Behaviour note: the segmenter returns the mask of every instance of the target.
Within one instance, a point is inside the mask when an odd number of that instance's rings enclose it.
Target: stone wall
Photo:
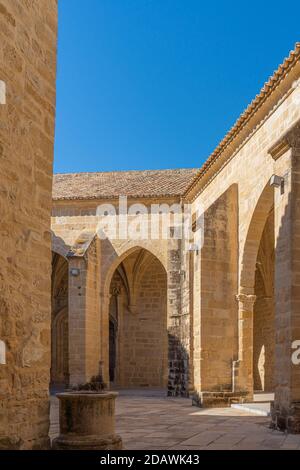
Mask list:
[[[292,361],[292,343],[300,338],[300,300],[299,271],[300,261],[299,238],[300,208],[300,126],[299,124],[281,137],[280,142],[284,147],[285,152],[280,154],[273,154],[278,169],[285,175],[284,186],[284,191],[277,191],[275,199],[275,238],[276,242],[275,259],[275,384],[275,400],[272,412],[273,425],[278,428],[287,430],[291,432],[300,432],[300,366]]]
[[[194,316],[195,328],[199,335],[195,352],[194,369],[199,378],[201,391],[199,399],[202,404],[210,404],[210,392],[219,392],[221,397],[223,393],[232,392],[232,364],[237,356],[237,306],[236,297],[238,279],[237,274],[237,228],[238,224],[237,213],[238,208],[237,193],[237,187],[234,185],[215,201],[213,205],[205,212],[204,217],[203,245],[198,258],[200,276],[194,289],[199,297],[199,316]],[[213,398],[212,404],[217,404]]]
[[[6,105],[0,105],[0,214],[1,218],[0,289],[0,338],[6,343],[6,365],[0,365],[0,447],[22,449],[48,447],[49,408],[48,393],[50,366],[51,270],[51,253],[50,220],[55,103],[57,0],[42,0],[36,1],[0,0],[0,79],[6,83]]]

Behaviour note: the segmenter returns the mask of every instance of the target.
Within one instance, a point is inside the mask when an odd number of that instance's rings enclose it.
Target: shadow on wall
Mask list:
[[[279,230],[276,241],[275,250],[276,267],[275,272],[275,365],[275,401],[271,404],[272,428],[293,433],[300,433],[300,381],[300,366],[292,363],[291,356],[292,352],[291,345],[294,339],[300,339],[296,336],[300,329],[300,318],[297,314],[297,296],[298,288],[295,284],[300,255],[299,244],[299,239],[296,232],[299,219],[300,183],[292,177],[291,187],[286,198],[285,211],[282,216]],[[299,174],[300,166],[300,158],[298,153],[292,156],[292,169]]]
[[[175,397],[181,396],[182,397],[189,397],[189,364],[190,362],[189,357],[189,353],[178,337],[172,334],[168,333],[168,356],[169,358],[168,362],[169,366],[168,387],[167,395]]]

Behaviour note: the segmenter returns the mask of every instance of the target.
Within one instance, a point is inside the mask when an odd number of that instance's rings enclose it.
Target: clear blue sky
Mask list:
[[[283,59],[300,39],[299,35],[300,1],[283,2],[255,0],[247,2],[184,0],[59,0],[59,23],[55,165],[55,172],[104,171],[114,170],[200,167],[204,161]]]

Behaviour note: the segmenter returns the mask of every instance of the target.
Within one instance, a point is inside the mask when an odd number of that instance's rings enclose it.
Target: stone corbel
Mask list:
[[[282,156],[288,150],[292,148],[300,148],[300,121],[299,121],[291,127],[268,151],[268,152],[275,161]]]

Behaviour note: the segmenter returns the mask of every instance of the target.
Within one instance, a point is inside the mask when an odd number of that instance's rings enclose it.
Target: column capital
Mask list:
[[[119,296],[121,294],[122,288],[121,284],[120,284],[113,286],[110,292],[110,296]]]
[[[250,294],[243,294],[241,293],[236,295],[236,300],[241,304],[245,306],[253,308],[256,298],[256,295]]]
[[[284,154],[288,149],[293,148],[300,148],[300,123],[299,121],[294,125],[279,139],[275,143],[269,150],[268,152],[275,161]]]

